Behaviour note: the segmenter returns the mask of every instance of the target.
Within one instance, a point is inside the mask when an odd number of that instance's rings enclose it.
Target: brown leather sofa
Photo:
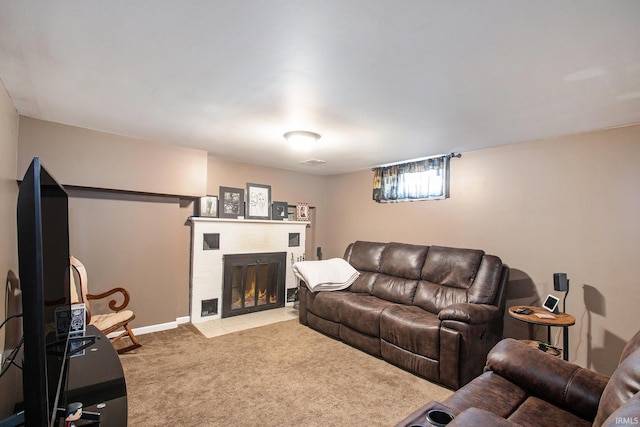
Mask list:
[[[302,282],[300,291],[299,322],[423,377],[456,390],[482,373],[487,353],[502,337],[506,286],[509,270],[498,257],[485,254],[482,250],[403,244],[358,241],[349,245],[343,257],[361,274],[347,290],[326,292],[311,292]]]
[[[455,416],[447,427],[464,426],[607,426],[640,425],[640,331],[627,344],[621,355],[619,365],[610,378],[545,353],[516,340],[506,339],[497,344],[489,353],[485,372],[442,402],[429,402],[396,426],[432,426],[425,418],[430,410],[442,411]]]

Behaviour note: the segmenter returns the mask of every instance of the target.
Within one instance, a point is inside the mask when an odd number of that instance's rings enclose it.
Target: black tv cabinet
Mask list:
[[[118,354],[106,336],[92,325],[87,327],[86,336],[95,336],[95,343],[90,346],[80,353],[71,357],[69,361],[67,397],[67,402],[81,402],[83,406],[83,411],[100,413],[100,427],[122,427],[127,425],[128,408],[125,377]],[[86,424],[91,425],[92,420],[80,420],[75,422],[78,427]]]

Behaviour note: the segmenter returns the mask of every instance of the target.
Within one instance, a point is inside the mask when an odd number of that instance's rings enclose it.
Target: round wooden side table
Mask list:
[[[548,326],[548,337],[549,345],[551,342],[551,327],[563,327],[563,359],[568,361],[568,351],[569,342],[568,327],[574,325],[576,321],[575,317],[566,313],[553,313],[541,307],[531,306],[513,306],[508,309],[509,315],[518,320],[528,323],[530,327],[529,332],[531,339],[533,336],[533,329],[534,325]],[[519,309],[527,309],[532,311],[528,314],[522,314],[515,311]]]

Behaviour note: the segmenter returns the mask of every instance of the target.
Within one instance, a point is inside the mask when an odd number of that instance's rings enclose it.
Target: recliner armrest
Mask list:
[[[489,323],[495,319],[503,316],[498,307],[488,304],[462,303],[450,305],[440,311],[438,316],[441,321],[448,320],[455,320],[470,324],[478,324]]]
[[[482,426],[503,427],[520,426],[520,425],[498,416],[488,411],[476,408],[470,408],[465,410],[456,417],[446,426],[448,427],[465,426],[463,427],[472,426]]]
[[[511,338],[507,338],[499,342],[488,354],[485,370],[490,370],[536,395],[568,409],[572,412],[586,419],[593,419],[597,412],[600,397],[608,381],[609,377],[581,367],[540,351],[535,348]]]

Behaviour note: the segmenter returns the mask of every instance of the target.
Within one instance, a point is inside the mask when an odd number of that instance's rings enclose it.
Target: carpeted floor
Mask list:
[[[143,347],[121,356],[127,384],[130,426],[353,426],[392,426],[429,400],[442,400],[452,392],[299,324],[296,319],[208,339],[189,323],[175,329],[140,336]]]

